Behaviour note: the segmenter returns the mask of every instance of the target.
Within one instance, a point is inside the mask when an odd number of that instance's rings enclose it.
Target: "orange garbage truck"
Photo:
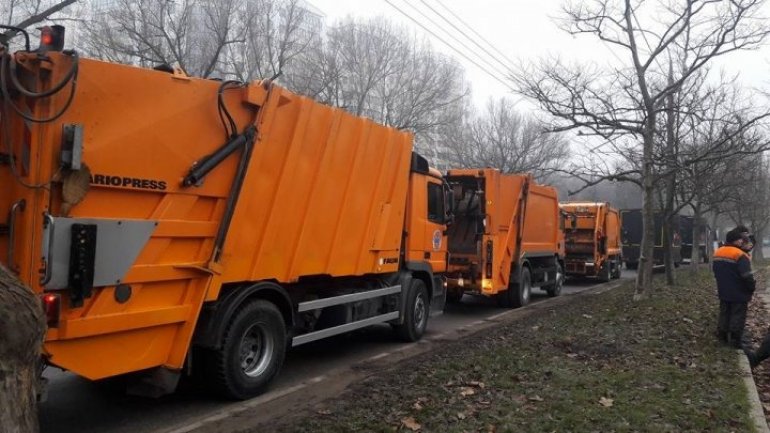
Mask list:
[[[454,202],[454,223],[448,228],[449,262],[447,273],[447,299],[456,303],[466,293],[495,297],[502,307],[518,307],[528,305],[533,287],[545,290],[550,297],[560,295],[564,279],[563,268],[564,246],[557,192],[555,188],[535,183],[529,174],[504,174],[495,169],[459,169],[448,171],[446,178],[452,190]]]
[[[2,52],[1,84],[3,113],[0,123],[0,214],[8,216],[0,232],[0,260],[41,297],[49,325],[42,352],[45,362],[93,380],[135,372],[154,393],[172,392],[181,373],[190,373],[218,395],[241,400],[262,392],[279,371],[288,348],[375,324],[390,324],[402,339],[415,342],[424,334],[431,312],[442,312],[445,296],[443,276],[447,257],[448,187],[440,174],[413,150],[413,136],[300,96],[268,81],[246,83],[192,78],[172,69],[152,70],[79,58],[76,52],[41,48],[36,51]]]
[[[619,211],[611,207],[609,203],[579,202],[566,202],[559,205],[565,216],[565,276],[586,277],[595,277],[602,281],[620,278],[622,265],[621,224]]]

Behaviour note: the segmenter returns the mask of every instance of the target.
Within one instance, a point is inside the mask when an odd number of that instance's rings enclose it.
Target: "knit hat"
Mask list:
[[[737,229],[730,230],[726,235],[726,243],[731,244],[738,240],[743,238],[743,235],[739,228],[735,228]]]

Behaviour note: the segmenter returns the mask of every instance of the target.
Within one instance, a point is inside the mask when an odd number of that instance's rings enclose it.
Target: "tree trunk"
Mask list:
[[[664,197],[664,206],[662,218],[663,228],[662,237],[664,252],[664,260],[666,280],[667,285],[671,286],[675,284],[673,252],[673,231],[674,209],[676,189],[676,171],[672,170],[668,175],[666,179],[666,185]],[[666,125],[666,168],[675,167],[677,161],[675,148],[676,134],[675,136],[676,120],[674,108],[674,94],[670,92],[666,99],[667,108]],[[673,66],[671,62],[669,64],[669,71],[668,84],[673,85]]]
[[[667,215],[663,220],[663,225],[662,236],[664,256],[664,263],[666,279],[666,285],[675,285],[674,265],[673,254],[673,215],[667,213],[665,210],[662,214]]]
[[[37,388],[41,345],[44,340],[46,325],[43,312],[38,298],[6,268],[0,265],[0,337],[0,401],[0,429],[5,433],[29,433],[38,431],[37,404]]]
[[[709,241],[710,246],[709,251],[711,252],[710,257],[713,257],[713,253],[719,245],[723,237],[723,235],[717,226],[719,221],[720,212],[714,211],[712,214],[711,224],[711,228],[712,232]],[[716,236],[713,234],[716,233]]]
[[[694,207],[692,235],[692,250],[690,262],[690,266],[693,273],[697,273],[701,259],[700,248],[700,239],[703,228],[700,223],[701,215],[701,206],[700,201],[696,199]],[[708,236],[704,241],[705,253],[708,254],[709,247],[708,245],[709,241]]]
[[[654,197],[655,189],[652,169],[653,148],[654,140],[653,133],[656,120],[654,114],[647,121],[647,131],[644,135],[644,141],[642,177],[642,211],[643,233],[640,251],[640,257],[635,289],[634,299],[649,297],[652,289],[653,256],[654,246]]]
[[[755,263],[764,261],[763,243],[764,235],[763,230],[758,230],[754,232],[756,243],[752,252],[752,258]]]

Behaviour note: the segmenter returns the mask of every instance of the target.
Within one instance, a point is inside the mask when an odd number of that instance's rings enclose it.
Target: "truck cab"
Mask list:
[[[414,152],[412,159],[407,214],[405,238],[406,244],[402,251],[404,266],[408,269],[434,276],[434,287],[444,287],[443,275],[446,271],[448,263],[447,227],[453,222],[451,190],[439,171],[429,166],[427,160]],[[442,311],[445,301],[445,290],[439,290],[432,294],[431,312]]]

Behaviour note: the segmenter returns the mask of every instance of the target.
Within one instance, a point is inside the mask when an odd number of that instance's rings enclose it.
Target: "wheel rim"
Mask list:
[[[423,293],[418,293],[415,300],[414,311],[414,321],[416,330],[421,331],[425,324],[427,317],[427,308]]]
[[[555,292],[560,292],[564,281],[564,276],[561,265],[557,265],[556,280],[554,287],[555,287]]]
[[[257,377],[263,374],[268,368],[273,358],[274,340],[272,335],[260,324],[252,324],[243,335],[240,345],[240,365],[244,374],[249,377]]]
[[[529,301],[531,289],[531,283],[530,278],[522,278],[522,298],[525,304]]]

